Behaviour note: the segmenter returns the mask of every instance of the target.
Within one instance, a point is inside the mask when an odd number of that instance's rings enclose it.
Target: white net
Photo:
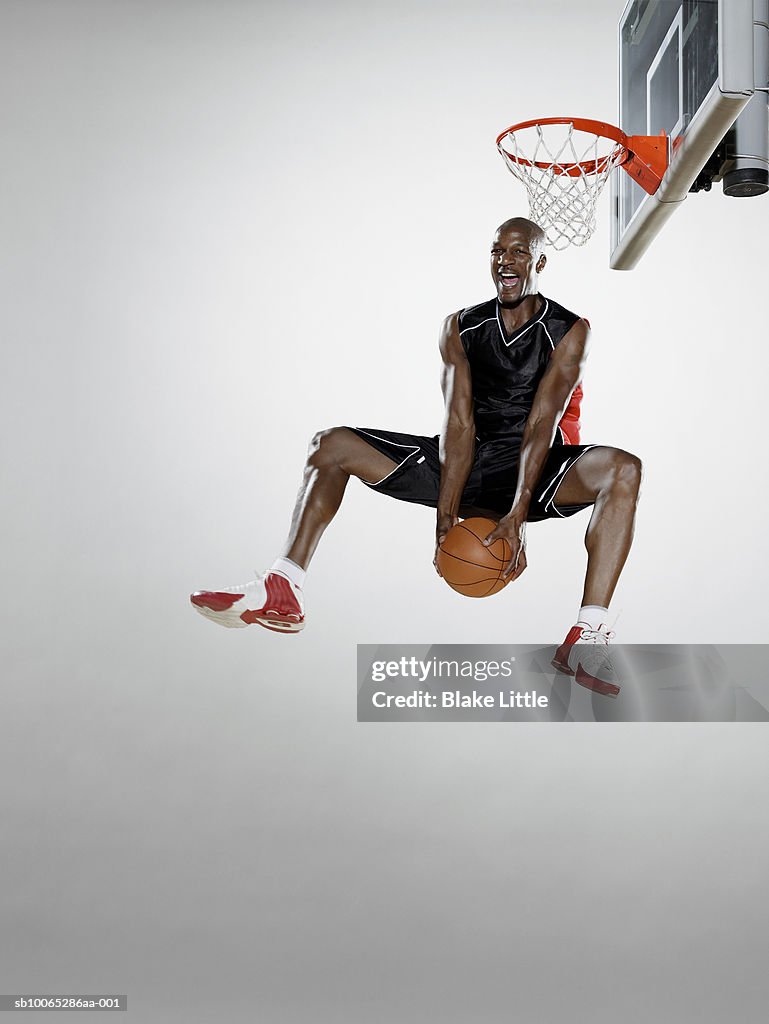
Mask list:
[[[621,161],[626,151],[622,145],[600,135],[577,128],[570,122],[554,124],[536,124],[508,130],[498,141],[498,148],[512,174],[525,186],[529,199],[530,218],[544,230],[548,244],[557,249],[563,249],[570,245],[584,245],[593,233],[596,223],[596,202],[611,172]]]

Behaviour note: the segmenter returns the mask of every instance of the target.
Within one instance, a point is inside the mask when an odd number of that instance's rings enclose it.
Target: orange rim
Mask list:
[[[548,124],[570,124],[575,129],[606,138],[622,147],[624,151],[619,163],[623,163],[629,155],[626,144],[629,137],[620,129],[609,123],[583,118],[555,117],[553,118],[537,118],[512,125],[499,134],[496,141],[497,147],[509,160],[524,166],[550,170],[554,173],[578,177],[582,175],[599,173],[606,169],[613,152],[596,160],[562,164],[543,161],[532,161],[509,152],[503,145],[503,141],[510,133]]]

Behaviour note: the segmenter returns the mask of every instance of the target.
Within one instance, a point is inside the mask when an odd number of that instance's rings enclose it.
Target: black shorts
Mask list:
[[[376,429],[349,427],[352,431],[397,463],[396,468],[378,482],[366,482],[370,488],[401,500],[437,508],[440,481],[439,436],[429,437]],[[490,513],[498,517],[507,514],[511,509],[516,491],[520,445],[519,440],[494,439],[477,444],[472,468],[461,499],[460,515]],[[583,454],[596,445],[564,445],[558,432],[554,446],[549,451],[529,508],[528,521],[534,522],[552,518],[564,518],[590,507],[590,503],[568,506],[554,506],[554,496],[564,476]]]

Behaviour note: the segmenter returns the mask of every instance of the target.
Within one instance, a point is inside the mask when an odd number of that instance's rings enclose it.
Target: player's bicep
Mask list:
[[[589,345],[589,328],[584,320],[579,320],[567,333],[554,351],[536,394],[533,411],[544,416],[564,411],[574,390],[581,381]]]
[[[441,374],[441,384],[447,418],[469,427],[473,421],[472,378],[469,363],[459,336],[458,314],[447,318],[443,326],[440,339],[440,349],[442,361]]]

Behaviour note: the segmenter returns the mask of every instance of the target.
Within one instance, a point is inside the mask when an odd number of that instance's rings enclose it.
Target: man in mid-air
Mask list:
[[[279,632],[298,632],[306,624],[302,592],[306,571],[321,536],[339,508],[350,476],[355,476],[375,491],[437,509],[436,549],[458,519],[480,514],[498,521],[486,544],[505,537],[513,552],[506,573],[514,580],[526,569],[525,523],[570,516],[592,505],[585,541],[588,559],[582,601],[576,620],[555,655],[552,664],[595,692],[614,697],[619,691],[608,651],[608,607],[631,545],[641,478],[640,459],[618,448],[579,444],[580,383],[588,350],[589,323],[538,292],[538,277],[546,265],[544,232],[530,220],[515,217],[498,228],[491,247],[491,269],[496,298],[450,315],[443,324],[440,340],[445,417],[441,434],[433,438],[376,429],[334,427],[313,437],[284,552],[266,573],[245,585],[193,593],[190,600],[198,611],[221,626],[240,627],[255,623]]]

